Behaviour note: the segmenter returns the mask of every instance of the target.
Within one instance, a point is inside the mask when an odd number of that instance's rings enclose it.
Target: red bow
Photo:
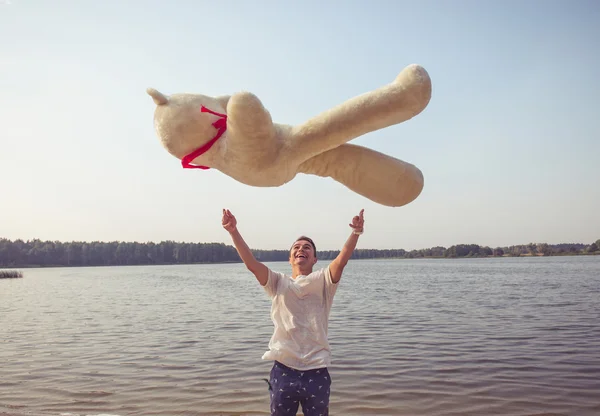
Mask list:
[[[221,117],[211,125],[217,129],[217,134],[208,142],[204,144],[204,145],[185,156],[183,158],[181,161],[183,168],[197,168],[206,170],[211,168],[204,166],[192,165],[190,162],[199,156],[203,154],[208,151],[219,138],[223,135],[227,128],[227,115],[218,113],[210,110],[203,106],[201,108],[201,112],[207,112]]]

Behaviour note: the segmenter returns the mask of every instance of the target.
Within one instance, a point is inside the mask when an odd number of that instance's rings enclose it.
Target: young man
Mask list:
[[[305,416],[328,416],[328,411],[331,381],[328,369],[330,362],[330,347],[328,341],[328,322],[331,305],[344,269],[356,246],[359,236],[363,233],[364,225],[363,209],[350,223],[352,232],[339,254],[326,268],[313,271],[313,267],[317,262],[316,248],[314,242],[306,236],[301,236],[295,241],[290,250],[289,259],[292,269],[291,276],[276,272],[256,260],[237,228],[237,220],[229,210],[223,209],[222,226],[229,232],[238,253],[248,269],[253,273],[272,301],[271,318],[274,324],[274,332],[269,344],[269,349],[261,358],[275,361],[270,373],[269,386],[271,398],[271,416],[291,415],[295,416],[300,404]]]

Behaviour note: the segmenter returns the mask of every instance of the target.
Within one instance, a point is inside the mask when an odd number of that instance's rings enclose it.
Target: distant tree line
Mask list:
[[[233,246],[220,243],[187,243],[170,241],[141,243],[137,242],[68,242],[32,240],[31,241],[0,239],[0,267],[89,266],[134,265],[154,265],[241,262],[240,258]],[[424,249],[407,251],[403,249],[357,249],[353,254],[352,259],[403,258],[454,258],[543,256],[600,254],[600,239],[588,245],[577,243],[551,244],[543,243],[491,248],[474,244],[459,244],[446,248],[441,246]],[[252,250],[256,258],[261,261],[288,261],[288,250]],[[340,251],[318,251],[319,260],[332,260]]]

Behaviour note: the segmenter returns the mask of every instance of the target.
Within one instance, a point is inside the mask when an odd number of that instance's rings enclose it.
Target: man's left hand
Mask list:
[[[357,233],[362,233],[364,229],[364,218],[363,214],[365,209],[361,209],[361,210],[358,216],[354,216],[351,224],[349,224],[352,229],[353,227],[353,231]]]

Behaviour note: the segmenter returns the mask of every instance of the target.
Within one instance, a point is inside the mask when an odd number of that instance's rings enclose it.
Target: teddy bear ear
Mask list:
[[[163,105],[167,104],[168,100],[165,95],[164,95],[158,91],[152,88],[148,88],[146,91],[153,99],[156,105]]]

